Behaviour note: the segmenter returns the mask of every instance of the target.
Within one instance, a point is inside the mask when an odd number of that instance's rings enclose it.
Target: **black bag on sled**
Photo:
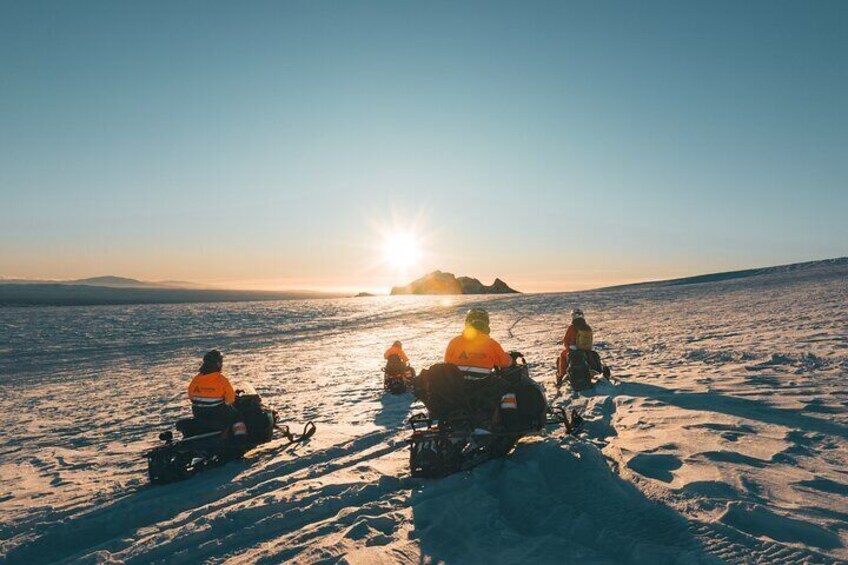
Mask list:
[[[275,411],[269,409],[262,404],[260,396],[255,394],[244,394],[237,397],[235,405],[237,410],[239,411],[247,428],[250,441],[257,444],[267,442],[272,439],[277,416]]]
[[[537,430],[542,428],[546,422],[547,402],[542,387],[530,378],[526,364],[517,364],[502,371],[494,371],[485,376],[471,376],[464,373],[456,366],[448,363],[439,363],[424,370],[413,381],[413,393],[426,407],[431,418],[435,420],[468,419],[474,426],[487,428],[500,425],[509,431]],[[508,395],[514,395],[514,400]]]
[[[592,372],[589,363],[587,352],[580,350],[574,350],[569,352],[568,359],[568,364],[566,374],[570,385],[573,391],[577,392],[585,390],[592,386]]]
[[[502,404],[500,412],[502,423],[507,430],[514,431],[540,430],[545,426],[548,408],[547,400],[542,386],[531,378],[526,365],[522,363],[503,370],[502,375],[509,385],[516,398],[515,409],[511,410],[505,409],[506,405]]]
[[[502,396],[511,390],[506,381],[494,372],[484,376],[471,376],[464,373],[454,364],[440,363],[423,370],[413,381],[413,393],[426,407],[431,418],[436,420],[459,419],[466,419],[478,426],[490,422],[494,417]]]
[[[387,360],[384,370],[386,374],[391,376],[396,375],[403,375],[407,369],[407,365],[402,361],[398,355],[390,355]]]

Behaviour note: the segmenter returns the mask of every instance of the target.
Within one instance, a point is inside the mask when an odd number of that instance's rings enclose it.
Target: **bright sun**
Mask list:
[[[414,234],[406,232],[396,232],[385,236],[382,247],[383,259],[385,263],[399,270],[406,270],[417,265],[420,260],[422,255],[420,242]]]

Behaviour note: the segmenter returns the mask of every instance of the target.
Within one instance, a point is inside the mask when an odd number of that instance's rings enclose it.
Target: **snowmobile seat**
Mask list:
[[[187,438],[195,436],[218,431],[222,431],[222,428],[215,425],[209,422],[194,418],[188,418],[177,421],[176,426],[177,430],[181,432],[184,438]]]

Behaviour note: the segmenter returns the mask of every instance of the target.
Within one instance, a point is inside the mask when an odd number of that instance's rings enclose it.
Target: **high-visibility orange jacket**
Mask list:
[[[235,400],[235,392],[228,379],[219,372],[204,374],[199,374],[193,378],[188,388],[188,395],[192,402],[193,406],[204,407],[212,407],[224,404],[232,404]]]
[[[512,359],[503,349],[499,343],[484,333],[479,331],[472,327],[466,327],[462,334],[452,339],[445,352],[444,361],[456,365],[464,371],[477,369],[490,370],[495,367],[504,368],[512,364]]]
[[[384,359],[388,359],[391,355],[397,355],[401,361],[405,364],[409,362],[407,355],[404,352],[401,347],[393,346],[392,346],[384,352]]]

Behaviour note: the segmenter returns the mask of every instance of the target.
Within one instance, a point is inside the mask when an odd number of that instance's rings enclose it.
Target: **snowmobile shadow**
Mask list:
[[[15,548],[5,556],[10,562],[29,563],[49,563],[68,559],[82,551],[98,546],[116,538],[124,537],[141,527],[150,525],[220,499],[233,489],[234,479],[251,464],[245,461],[233,461],[219,467],[209,469],[188,480],[159,486],[144,484],[124,494],[110,493],[111,502],[96,505],[92,509],[69,520],[56,523],[39,532],[39,537],[28,544]]]
[[[599,451],[593,446],[578,442],[565,448],[545,441],[520,445],[510,457],[488,462],[467,473],[459,473],[438,481],[426,481],[412,493],[411,502],[415,536],[420,540],[421,562],[468,563],[552,563],[583,562],[694,563],[715,562],[690,531],[686,519],[669,507],[650,500],[636,487],[612,472]]]
[[[690,410],[709,412],[715,412],[770,424],[780,425],[848,439],[848,427],[837,422],[826,420],[805,415],[798,410],[773,407],[760,401],[737,397],[727,396],[711,392],[679,392],[655,385],[629,382],[622,384],[618,394],[655,399],[671,405]]]
[[[374,420],[376,425],[388,428],[395,428],[402,425],[408,418],[411,405],[414,403],[415,399],[411,393],[393,394],[387,392],[381,395],[380,402],[381,406]]]
[[[279,457],[279,450],[275,453],[258,452],[256,461],[249,453],[247,462],[233,462],[204,472],[188,480],[161,486],[144,485],[132,491],[121,493],[109,492],[92,508],[40,529],[33,540],[6,553],[0,562],[27,563],[46,563],[81,560],[96,550],[121,551],[138,539],[138,530],[161,527],[164,523],[176,528],[228,507],[236,508],[244,501],[306,477],[325,475],[402,448],[404,444],[382,447],[394,432],[382,430],[364,434],[342,443],[300,454],[293,458]],[[202,529],[192,532],[192,563],[217,556],[217,543],[205,543],[218,538],[220,528]],[[157,558],[147,551],[141,561],[165,561],[176,551],[185,550],[184,542],[179,535],[176,540],[162,541],[162,546],[150,550]],[[292,529],[301,523],[297,517],[291,523]],[[16,532],[1,531],[12,536]]]

